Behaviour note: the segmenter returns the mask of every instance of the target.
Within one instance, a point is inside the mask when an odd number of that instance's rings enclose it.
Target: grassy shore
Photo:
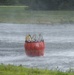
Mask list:
[[[20,65],[21,66],[8,65],[1,64],[0,67],[0,75],[15,75],[13,74],[18,75],[74,75],[74,71],[72,70],[66,72],[62,72],[57,70],[49,70],[45,69],[44,71],[44,69],[30,68],[26,68]]]
[[[38,11],[28,10],[30,9],[26,6],[0,6],[0,23],[17,23],[26,24],[24,23],[29,24],[31,24],[29,23],[34,24],[34,23],[41,24],[48,24],[63,23],[74,23],[74,11]]]

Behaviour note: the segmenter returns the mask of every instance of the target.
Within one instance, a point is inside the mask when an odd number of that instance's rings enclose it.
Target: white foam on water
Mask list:
[[[0,57],[0,62],[12,61],[23,59],[24,59],[24,55],[15,56],[11,55],[11,56]]]
[[[45,42],[49,42],[56,43],[61,43],[70,42],[74,42],[74,37],[69,37],[63,36],[65,37],[60,36],[62,37],[59,36],[55,37],[56,36],[48,37],[50,36],[45,37],[44,35],[44,38]]]
[[[25,36],[19,36],[21,35],[17,36],[19,35],[13,35],[15,36],[9,35],[11,36],[0,36],[0,41],[3,42],[10,42],[21,43],[25,41]]]
[[[54,52],[52,51],[48,53],[45,53],[45,56],[49,57],[50,56],[58,56],[59,57],[60,56],[65,57],[63,56],[68,57],[74,57],[74,51],[73,50],[71,51],[58,51]]]

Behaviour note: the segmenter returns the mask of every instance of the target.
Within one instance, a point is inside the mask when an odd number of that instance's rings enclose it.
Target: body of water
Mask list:
[[[67,70],[71,68],[74,68],[74,25],[72,24],[51,25],[45,25],[39,24],[41,25],[33,24],[12,24],[0,23],[0,63],[9,64],[20,65],[20,64],[27,67],[36,67],[41,68],[56,69],[58,67],[59,70],[63,70],[63,71]],[[43,37],[45,41],[45,51],[44,56],[38,57],[30,57],[26,56],[24,49],[24,45],[25,37],[28,33],[35,34],[35,33],[37,34],[42,33]]]

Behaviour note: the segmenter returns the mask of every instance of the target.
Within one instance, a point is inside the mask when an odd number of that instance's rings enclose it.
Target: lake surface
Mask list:
[[[54,25],[45,25],[39,24],[41,25],[33,24],[12,24],[0,23],[0,63],[9,64],[20,65],[20,64],[27,67],[34,67],[51,69],[56,69],[58,67],[59,70],[63,70],[63,71],[67,70],[71,68],[74,68],[74,25],[72,24],[64,24],[58,25],[60,24]],[[26,56],[24,48],[24,46],[25,36],[29,33],[33,34],[35,33],[37,34],[42,33],[43,37],[45,41],[45,51],[44,56],[38,57],[30,57]]]

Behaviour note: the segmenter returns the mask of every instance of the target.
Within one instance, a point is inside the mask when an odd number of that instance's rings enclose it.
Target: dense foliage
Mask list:
[[[37,10],[66,10],[64,9],[69,10],[67,9],[72,10],[74,9],[74,0],[0,0],[0,5],[25,5],[29,6],[30,9]]]

